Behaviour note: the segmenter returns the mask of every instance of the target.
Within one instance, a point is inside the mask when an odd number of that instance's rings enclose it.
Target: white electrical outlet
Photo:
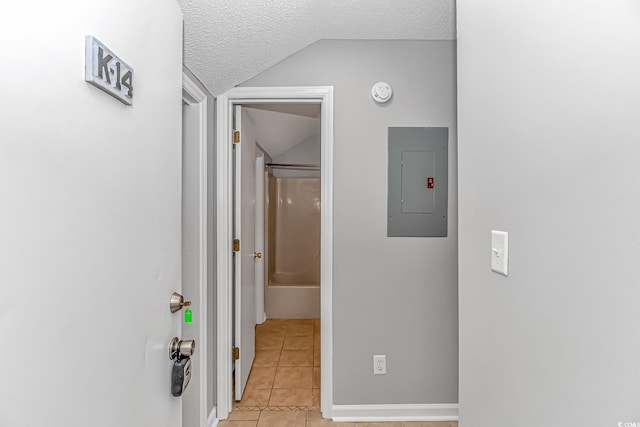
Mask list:
[[[383,375],[387,373],[386,366],[386,355],[374,355],[373,358],[373,374],[376,375]]]

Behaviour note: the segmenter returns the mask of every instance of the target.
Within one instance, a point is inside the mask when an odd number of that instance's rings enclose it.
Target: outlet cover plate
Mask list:
[[[373,358],[373,371],[374,375],[383,375],[387,374],[386,365],[386,355],[374,355]]]

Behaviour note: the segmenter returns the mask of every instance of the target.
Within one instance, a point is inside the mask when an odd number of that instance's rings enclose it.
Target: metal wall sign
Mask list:
[[[132,105],[133,97],[133,68],[123,61],[102,43],[94,37],[87,35],[85,38],[85,80],[90,83],[128,105]]]

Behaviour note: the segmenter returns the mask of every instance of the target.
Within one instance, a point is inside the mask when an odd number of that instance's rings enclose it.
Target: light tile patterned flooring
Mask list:
[[[273,411],[319,408],[320,366],[320,326],[319,319],[269,319],[256,327],[255,338],[256,354],[250,375],[241,401],[235,403],[234,408],[253,410],[263,410],[268,408]]]
[[[330,426],[343,427],[458,427],[456,422],[395,422],[373,423],[335,423],[330,420],[323,419],[319,410],[320,388],[320,319],[268,319],[264,324],[256,326],[256,354],[252,369],[241,401],[235,403],[228,420],[220,422],[219,427],[326,427]]]

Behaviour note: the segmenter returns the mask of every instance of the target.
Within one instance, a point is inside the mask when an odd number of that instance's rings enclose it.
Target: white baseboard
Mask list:
[[[215,405],[214,407],[209,415],[208,419],[207,424],[208,427],[215,427],[218,425],[219,421],[217,418],[217,413]]]
[[[458,404],[384,404],[380,405],[333,405],[333,421],[340,422],[374,422],[397,421],[458,421]]]

